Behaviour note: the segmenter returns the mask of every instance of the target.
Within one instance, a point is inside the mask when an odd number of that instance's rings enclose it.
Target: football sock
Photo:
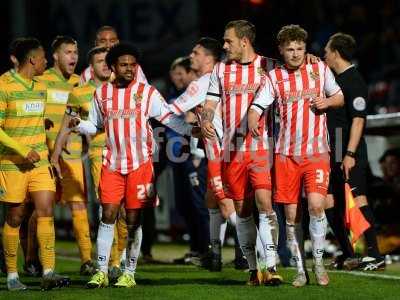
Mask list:
[[[55,267],[55,238],[54,217],[37,217],[37,236],[40,252],[40,258],[43,268],[43,274],[53,271]]]
[[[126,266],[125,270],[130,273],[134,273],[136,269],[138,257],[139,257],[142,240],[142,228],[140,225],[139,227],[128,225],[128,237],[126,262]]]
[[[277,241],[273,239],[275,234],[274,232],[278,230],[276,224],[274,224],[276,219],[276,215],[275,213],[268,215],[268,217],[266,213],[259,213],[259,233],[262,244],[264,248],[266,259],[267,268],[271,268],[276,266],[276,243]]]
[[[327,225],[326,218],[324,213],[323,212],[321,216],[316,216],[310,215],[310,220],[309,229],[312,245],[313,256],[316,264],[317,263],[318,264],[323,263],[323,258],[325,239]]]
[[[9,226],[7,222],[6,222],[3,229],[3,243],[5,259],[8,274],[13,273],[17,273],[17,255],[19,243],[19,231],[20,227],[13,227]]]
[[[97,248],[98,256],[97,260],[99,267],[100,271],[101,271],[107,274],[108,270],[108,264],[112,245],[114,236],[114,224],[106,224],[102,222],[100,222],[97,239]]]
[[[86,208],[82,210],[72,210],[72,220],[74,232],[75,237],[77,241],[80,253],[81,263],[84,263],[91,260],[91,252],[92,246],[90,237],[90,233],[88,217]]]
[[[256,247],[256,251],[258,259],[258,265],[260,270],[266,270],[267,268],[267,260],[266,256],[265,249],[261,240],[259,230],[257,229]]]
[[[249,266],[249,270],[257,270],[257,264],[255,247],[257,235],[257,230],[256,226],[254,222],[253,216],[242,218],[237,215],[237,234],[240,245],[244,255],[246,256]]]
[[[297,239],[296,234],[295,225],[293,224],[286,223],[287,244],[292,256],[292,258],[295,262],[296,263],[297,271],[300,273],[304,273],[304,268],[302,256]]]
[[[220,243],[222,244],[222,237],[224,240],[225,236],[226,226],[224,228],[223,224],[225,223],[226,225],[226,222],[221,214],[220,210],[218,208],[216,209],[208,209],[209,213],[210,221],[209,225],[210,227],[210,238],[211,246],[215,245]],[[216,248],[211,250],[213,251],[217,249]]]

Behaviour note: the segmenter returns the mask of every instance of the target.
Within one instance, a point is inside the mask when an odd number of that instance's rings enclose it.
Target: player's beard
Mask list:
[[[132,82],[133,78],[131,79],[126,79],[126,78],[122,76],[118,76],[115,80],[117,86],[122,88],[126,87]]]

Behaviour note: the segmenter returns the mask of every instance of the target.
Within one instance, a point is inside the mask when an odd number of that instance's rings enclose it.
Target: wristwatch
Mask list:
[[[348,150],[346,152],[346,156],[348,156],[354,158],[355,158],[356,155],[355,152]]]

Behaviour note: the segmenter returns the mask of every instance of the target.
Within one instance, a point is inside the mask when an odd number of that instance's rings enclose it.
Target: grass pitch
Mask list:
[[[326,287],[318,287],[313,276],[310,285],[300,289],[293,288],[290,283],[295,270],[282,268],[278,269],[284,277],[285,283],[278,287],[251,287],[245,286],[248,274],[244,272],[235,270],[231,267],[224,267],[221,273],[211,273],[193,266],[182,266],[169,264],[161,265],[146,265],[139,263],[136,277],[138,285],[132,289],[121,289],[111,288],[92,290],[88,290],[83,287],[89,278],[79,276],[79,263],[76,246],[69,242],[58,242],[57,247],[57,272],[71,276],[72,284],[69,288],[58,289],[47,292],[40,292],[40,279],[21,276],[21,280],[30,287],[28,291],[13,293],[7,291],[5,285],[5,277],[1,277],[0,294],[0,299],[31,300],[41,299],[40,300],[50,299],[65,300],[63,299],[84,300],[99,299],[103,300],[132,299],[183,299],[188,300],[203,299],[289,299],[293,300],[302,299],[400,299],[400,265],[391,265],[386,272],[355,272],[351,273],[341,272],[330,272],[330,285]],[[179,245],[157,245],[154,250],[154,258],[169,262],[174,258],[182,256],[187,248]],[[224,250],[225,261],[232,259],[233,250],[229,248]]]

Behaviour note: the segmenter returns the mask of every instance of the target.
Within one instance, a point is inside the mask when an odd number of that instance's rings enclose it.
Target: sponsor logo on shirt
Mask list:
[[[282,100],[288,103],[290,102],[294,102],[298,101],[302,99],[309,98],[314,98],[318,97],[319,93],[319,92],[318,88],[308,88],[310,89],[306,89],[297,91],[291,91],[285,92],[285,93]]]
[[[256,92],[260,85],[259,83],[241,84],[237,84],[234,82],[230,82],[225,88],[226,93],[231,94],[237,94],[254,93]]]
[[[48,89],[48,95],[47,99],[49,103],[64,104],[66,104],[68,100],[69,92],[70,91],[64,91],[58,90]]]
[[[106,111],[106,118],[111,119],[125,119],[134,117],[136,114],[136,110],[134,109],[124,109],[120,110],[110,110]]]
[[[24,101],[26,102],[21,102],[17,104],[17,114],[18,116],[35,115],[41,115],[44,111],[44,105],[43,101]]]

